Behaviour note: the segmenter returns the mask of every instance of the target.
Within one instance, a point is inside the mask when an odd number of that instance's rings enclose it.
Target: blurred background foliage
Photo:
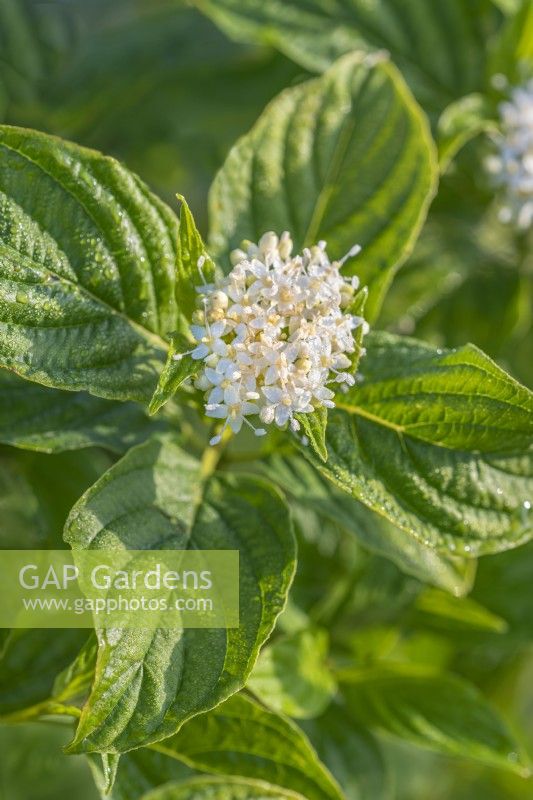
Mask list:
[[[225,35],[200,11],[176,0],[0,0],[0,119],[7,123],[37,128],[114,155],[136,172],[166,201],[176,207],[175,192],[185,195],[205,233],[207,190],[233,142],[251,126],[269,100],[285,87],[306,79],[316,64],[283,54],[288,47],[238,43]],[[291,642],[304,628],[318,631],[315,658],[337,668],[397,663],[446,669],[475,683],[525,738],[524,744],[533,754],[533,544],[483,560],[464,579],[463,594],[473,582],[472,592],[463,599],[429,587],[388,559],[364,549],[342,522],[325,518],[318,509],[299,507],[294,499],[302,559],[290,605],[280,621],[281,633]],[[487,137],[479,136],[466,145],[446,170],[419,243],[394,283],[382,310],[379,326],[451,347],[472,340],[528,385],[533,385],[532,289],[533,259],[528,233],[517,236],[497,220],[494,196],[482,164],[490,146]],[[59,547],[61,526],[74,500],[108,467],[111,457],[97,450],[49,456],[3,448],[0,453],[1,546]],[[500,770],[431,753],[384,735],[382,741],[387,767],[368,758],[357,764],[353,750],[345,755],[345,769],[360,769],[365,778],[349,797],[374,800],[395,796],[400,800],[519,800],[533,799],[533,782]],[[5,800],[46,800],[76,793],[78,800],[97,798],[85,761],[61,756],[65,730],[44,723],[0,729],[0,799]],[[483,35],[473,42],[470,78],[457,94],[481,90],[482,65],[488,57],[490,38],[517,4],[512,0],[501,0],[484,6]],[[53,677],[31,648],[7,643],[0,636],[0,652],[10,650],[10,676],[37,670],[41,678],[35,699],[52,689]],[[60,668],[67,666],[77,643],[61,636],[53,655]],[[286,649],[270,655],[256,679],[257,693],[267,684],[273,660],[288,658]],[[317,709],[332,685],[315,677],[309,690]],[[313,643],[297,641],[305,667]],[[435,129],[438,110],[431,103],[427,109]],[[347,725],[356,737],[358,722],[348,719]],[[291,708],[301,709],[302,696],[296,695]]]
[[[287,85],[306,76],[303,70],[270,48],[234,44],[199,12],[175,0],[58,0],[49,3],[36,0],[2,0],[0,7],[0,83],[4,100],[0,106],[4,122],[38,128],[116,156],[144,178],[159,195],[176,207],[175,192],[184,194],[204,228],[206,223],[206,195],[213,176],[233,142],[251,126],[268,101]]]

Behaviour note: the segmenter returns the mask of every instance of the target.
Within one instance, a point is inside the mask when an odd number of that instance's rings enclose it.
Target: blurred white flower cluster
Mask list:
[[[523,86],[512,90],[509,100],[500,104],[501,134],[495,139],[500,152],[490,157],[487,165],[489,170],[504,189],[504,197],[499,218],[504,222],[514,223],[520,229],[528,229],[533,224],[533,79]]]
[[[293,244],[288,231],[279,236],[269,232],[262,236],[258,244],[243,243],[243,248],[232,252],[232,272],[215,283],[197,287],[202,307],[196,311],[191,329],[197,345],[189,354],[205,363],[194,385],[206,393],[206,416],[225,421],[221,430],[210,442],[216,445],[228,425],[236,434],[246,422],[259,436],[267,433],[263,427],[256,428],[247,417],[257,415],[263,424],[289,425],[294,432],[301,428],[294,414],[309,413],[319,407],[334,407],[332,384],[350,386],[354,383],[350,356],[358,349],[353,333],[355,329],[366,324],[362,318],[346,312],[358,287],[358,278],[343,278],[339,270],[346,259],[357,254],[361,248],[355,246],[342,261],[329,262],[325,241],[292,257]],[[202,278],[203,258],[198,265]]]

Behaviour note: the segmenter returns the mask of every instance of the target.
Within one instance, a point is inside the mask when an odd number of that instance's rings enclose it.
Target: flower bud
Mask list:
[[[288,231],[284,231],[281,236],[278,247],[279,252],[280,256],[283,260],[288,260],[292,252],[293,246],[293,242]]]
[[[230,256],[230,260],[233,266],[247,258],[247,253],[242,250],[242,249],[238,248],[231,251]]]
[[[276,249],[278,245],[278,236],[274,232],[270,231],[263,234],[258,243],[260,251],[264,254]]]
[[[217,290],[211,294],[209,298],[210,304],[212,309],[220,309],[224,310],[228,308],[229,300],[227,293]]]

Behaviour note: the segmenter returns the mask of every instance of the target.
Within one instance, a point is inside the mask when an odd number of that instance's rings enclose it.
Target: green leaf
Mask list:
[[[69,452],[53,455],[46,455],[6,449],[0,455],[0,511],[2,522],[0,530],[0,549],[64,549],[61,533],[70,508],[83,491],[95,481],[111,464],[110,456],[101,451],[91,449],[73,453]]]
[[[297,792],[309,800],[341,800],[342,795],[334,781],[318,759],[313,749],[300,729],[283,717],[269,711],[240,693],[206,714],[192,720],[175,736],[153,746],[157,751],[179,759],[191,767],[206,772],[256,779],[260,778],[284,790]]]
[[[171,344],[168,351],[166,363],[159,377],[158,383],[149,405],[149,413],[153,415],[172,397],[180,386],[189,378],[195,375],[201,365],[189,355],[185,355],[189,346],[188,339],[176,333],[170,335]]]
[[[177,189],[186,196],[201,231],[207,220],[206,197],[214,173],[237,138],[251,126],[269,100],[302,73],[301,69],[271,49],[243,47],[230,41],[197,11],[180,2],[130,4],[129,0],[119,0],[120,6],[103,2],[89,3],[74,2],[81,19],[77,27],[84,33],[61,78],[42,86],[41,98],[46,105],[45,128],[64,132],[65,136],[105,151],[113,151],[174,207]],[[208,98],[208,102],[198,102],[199,98]]]
[[[339,782],[347,800],[392,800],[392,790],[391,779],[378,743],[369,731],[355,722],[342,706],[334,704],[319,719],[305,722],[303,726],[321,758]]]
[[[472,598],[495,614],[505,619],[509,626],[509,632],[505,638],[512,646],[517,640],[530,642],[533,638],[533,597],[530,578],[533,567],[533,541],[524,546],[501,554],[494,558],[481,559]]]
[[[9,800],[49,800],[53,798],[74,797],[78,800],[95,800],[95,793],[90,774],[83,758],[66,758],[62,749],[68,738],[69,726],[61,723],[56,719],[54,724],[44,722],[0,726],[0,747],[2,754],[2,791]]]
[[[495,119],[496,110],[483,94],[470,94],[454,102],[446,107],[439,119],[437,127],[437,140],[441,172],[445,172],[459,150],[474,137],[484,132],[495,131],[497,127]]]
[[[439,245],[432,236],[431,213],[427,221],[414,253],[394,281],[389,292],[376,324],[381,329],[399,333],[416,333],[421,338],[417,325],[419,320],[423,318],[442,302],[456,288],[460,288],[464,281],[463,269],[454,258],[454,253],[439,251],[445,257],[435,260],[432,255]],[[457,332],[461,337],[461,345],[465,340],[462,330]],[[431,262],[431,269],[426,268]]]
[[[2,35],[0,42],[2,54],[2,72],[7,82],[12,82],[13,86],[19,92],[23,88],[28,95],[32,94],[30,87],[32,82],[36,82],[43,70],[42,53],[39,47],[37,32],[34,28],[35,19],[28,19],[23,3],[16,0],[7,0],[0,9],[0,16]]]
[[[490,611],[470,597],[464,598],[456,598],[436,589],[427,589],[418,596],[414,606],[416,619],[449,629],[470,631],[475,630],[482,630],[497,633],[505,633],[508,626],[504,619]]]
[[[70,698],[77,698],[82,697],[88,693],[94,677],[98,647],[97,639],[94,634],[91,634],[79,652],[71,663],[61,672],[57,676],[54,682],[53,691],[54,696],[64,695]]]
[[[363,383],[338,400],[339,407],[386,426],[398,433],[433,444],[452,449],[464,448],[485,452],[513,452],[527,449],[533,442],[533,393],[507,374],[481,351],[470,344],[454,350],[437,349],[413,339],[376,332],[368,337],[367,359],[363,369]]]
[[[482,251],[478,255],[477,267],[471,262],[472,270],[468,269],[468,262],[464,263],[466,270],[462,280],[437,304],[422,316],[417,326],[417,335],[421,338],[429,338],[452,347],[461,346],[465,340],[472,341],[491,356],[507,366],[509,370],[527,385],[531,385],[532,374],[531,369],[533,362],[527,357],[532,318],[529,300],[532,288],[530,278],[517,269],[517,263],[507,264],[493,257],[484,258]],[[472,313],[472,303],[476,304],[479,296],[483,296],[483,307]],[[435,339],[437,330],[439,339]]]
[[[447,674],[440,674],[417,668],[398,665],[397,666],[347,671],[339,677],[352,714],[365,724],[423,747],[447,754],[459,756],[513,771],[526,777],[529,773],[529,761],[505,723],[474,686],[460,678]]]
[[[0,659],[0,720],[5,721],[21,721],[38,717],[43,714],[60,713],[69,713],[63,709],[70,696],[67,691],[56,692],[53,687],[57,674],[76,654],[88,634],[84,630],[55,630],[52,637],[49,630],[41,629],[12,631]]]
[[[518,9],[521,3],[521,0],[493,0],[496,6],[500,8],[503,13],[507,15],[515,13]]]
[[[5,94],[5,110],[1,117],[5,116],[13,119],[27,117],[28,113],[34,112],[43,84],[47,81],[53,81],[64,63],[64,56],[71,52],[74,42],[76,29],[72,19],[71,11],[60,3],[54,2],[43,4],[31,2],[31,0],[3,0],[0,9],[0,93]]]
[[[296,418],[300,422],[303,432],[307,437],[311,446],[323,461],[327,461],[327,451],[325,438],[326,434],[327,418],[327,408],[322,407],[309,414],[300,413],[296,414]]]
[[[153,424],[140,406],[133,403],[120,403],[94,397],[85,393],[75,393],[52,389],[23,380],[9,371],[0,369],[0,442],[24,449],[52,453],[83,448],[93,445],[98,445],[115,452],[122,453],[154,432]]]
[[[357,242],[364,249],[355,261],[343,269],[347,273],[355,271],[369,288],[368,319],[374,317],[394,272],[411,251],[435,188],[436,165],[433,145],[425,118],[412,98],[398,71],[383,56],[370,58],[356,52],[339,60],[323,77],[287,89],[270,104],[250,132],[235,145],[214,181],[210,196],[210,241],[214,255],[224,257],[245,238],[256,240],[267,230],[290,230],[297,250],[325,238],[331,257],[340,258]]]
[[[3,299],[0,323],[0,364],[35,382],[62,389],[85,390],[100,397],[149,401],[167,348],[163,336],[177,327],[177,310],[174,295],[176,248],[179,224],[171,211],[147,190],[140,180],[113,159],[44,134],[23,129],[0,126],[0,187],[1,197],[0,256],[0,288]]]
[[[514,14],[509,17],[493,50],[489,63],[489,69],[490,75],[498,74],[506,76],[511,84],[520,84],[533,73],[533,7],[530,0],[519,0]]]
[[[289,505],[296,532],[299,557],[298,568],[291,591],[288,605],[278,622],[279,631],[289,635],[318,624],[327,629],[340,602],[353,591],[353,576],[359,559],[364,557],[352,537],[342,535],[342,531],[318,513],[294,502],[293,498],[288,498]]]
[[[60,536],[63,525],[72,503],[110,464],[109,456],[97,451],[86,450],[81,453],[66,453],[48,456],[37,453],[13,451],[5,452],[0,459],[0,510],[2,522],[0,545],[1,549],[59,549],[64,546]],[[2,631],[0,639],[0,716],[12,716],[12,721],[37,718],[45,714],[75,714],[80,712],[70,707],[71,702],[78,693],[73,683],[67,679],[61,681],[58,675],[73,660],[88,635],[82,630],[55,630],[52,637],[49,630],[20,630]]]
[[[244,41],[259,41],[273,45],[310,71],[323,71],[341,54],[363,47],[371,50],[386,49],[401,70],[420,102],[431,111],[441,110],[454,99],[483,87],[486,53],[486,39],[498,20],[491,3],[486,0],[429,0],[421,4],[416,0],[383,0],[379,4],[358,0],[324,3],[319,0],[299,0],[289,3],[278,0],[196,0],[196,4],[231,36]]]
[[[473,572],[469,567],[469,563],[459,558],[442,555],[389,522],[384,518],[373,513],[346,493],[339,490],[326,480],[304,458],[274,456],[263,465],[261,470],[272,480],[280,485],[293,501],[297,501],[301,508],[314,510],[327,519],[340,525],[355,536],[359,542],[367,548],[392,560],[400,569],[424,582],[430,583],[456,595],[462,595],[471,589]]]
[[[301,731],[287,720],[267,710],[243,694],[234,696],[217,708],[188,722],[179,733],[161,742],[122,755],[110,800],[134,800],[149,789],[171,780],[184,779],[195,774],[193,768],[206,772],[255,779],[260,778],[286,790],[297,791],[310,800],[340,800],[339,791]],[[101,792],[105,783],[101,763],[92,760],[91,765]]]
[[[0,532],[0,545],[2,549],[18,548],[27,549],[46,547],[47,541],[57,541],[57,533],[50,524],[48,520],[43,521],[41,517],[41,509],[37,493],[27,472],[26,465],[16,457],[20,454],[8,452],[2,454],[0,458],[0,510],[2,517],[2,528]]]
[[[106,753],[100,754],[93,753],[86,755],[97,785],[103,797],[109,797],[114,785],[119,765],[120,756]]]
[[[486,143],[479,137],[456,155],[453,168],[441,180],[439,191],[413,254],[391,287],[377,327],[400,333],[408,333],[441,346],[452,347],[461,346],[469,340],[508,368],[511,373],[531,387],[532,377],[527,336],[531,326],[531,286],[525,261],[528,251],[527,239],[515,238],[511,228],[500,223],[493,202],[493,191],[480,177],[486,152]]]
[[[501,551],[529,540],[532,534],[530,513],[531,481],[531,454],[520,452],[513,454],[485,454],[435,447],[416,440],[410,440],[370,422],[356,420],[353,416],[342,412],[331,416],[328,431],[328,465],[322,469],[323,474],[354,497],[423,543],[444,552],[473,556]]]
[[[194,776],[195,772],[180,762],[170,758],[149,748],[140,748],[121,755],[111,792],[106,791],[108,782],[105,773],[105,767],[99,754],[89,754],[88,758],[94,780],[103,800],[138,800],[150,790],[172,781],[182,781]]]
[[[414,254],[391,288],[378,326],[398,332],[415,334],[419,338],[447,347],[460,347],[467,341],[473,342],[490,356],[505,364],[511,373],[531,386],[530,362],[526,337],[531,325],[530,282],[520,264],[523,259],[509,229],[498,222],[493,211],[486,213],[487,198],[477,196],[473,182],[478,180],[479,165],[470,162],[471,149],[458,154],[454,167],[442,180],[439,194]],[[464,170],[467,163],[472,167],[472,182],[464,180]],[[476,152],[483,146],[477,142],[472,145]]]
[[[419,540],[439,549],[474,555],[500,551],[527,541],[532,535],[530,510],[533,487],[533,399],[530,392],[504,373],[489,358],[471,345],[455,351],[439,351],[411,339],[376,333],[367,337],[368,351],[362,384],[345,395],[330,415],[327,433],[328,464],[315,460],[319,470],[342,489]]]
[[[192,315],[197,306],[198,295],[195,287],[202,285],[202,274],[208,284],[213,280],[215,273],[215,266],[207,251],[202,239],[198,231],[192,214],[184,197],[178,194],[177,196],[181,204],[180,222],[176,266],[176,299],[178,306],[187,320],[191,321]]]
[[[304,630],[292,636],[280,639],[263,650],[246,685],[263,703],[273,710],[298,719],[312,718],[320,715],[331,701],[336,689],[336,683],[327,663],[329,644],[326,632],[322,630]]]
[[[100,645],[95,682],[70,751],[120,752],[171,736],[188,719],[215,706],[243,686],[284,604],[294,570],[295,549],[289,514],[279,492],[264,480],[227,473],[204,474],[200,462],[183,451],[172,437],[157,437],[133,449],[88,490],[72,510],[65,529],[65,539],[76,549],[111,547],[151,549],[238,549],[240,554],[240,625],[239,629],[123,630],[117,638],[116,632],[99,631]]]
[[[275,800],[306,800],[303,796],[276,786],[272,786],[261,780],[248,780],[237,778],[230,779],[212,778],[205,777],[192,779],[183,783],[166,785],[144,796],[141,800],[266,800],[271,797]]]

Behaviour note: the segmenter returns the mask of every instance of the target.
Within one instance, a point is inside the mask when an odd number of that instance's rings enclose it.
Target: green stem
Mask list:
[[[75,706],[68,706],[55,700],[47,700],[22,710],[0,716],[0,723],[11,724],[22,723],[35,720],[45,715],[58,715],[79,718],[81,713],[80,709]]]
[[[216,469],[229,440],[232,435],[231,429],[227,427],[222,435],[221,441],[216,445],[207,447],[204,451],[201,461],[200,477],[203,482],[204,481],[211,476]]]

